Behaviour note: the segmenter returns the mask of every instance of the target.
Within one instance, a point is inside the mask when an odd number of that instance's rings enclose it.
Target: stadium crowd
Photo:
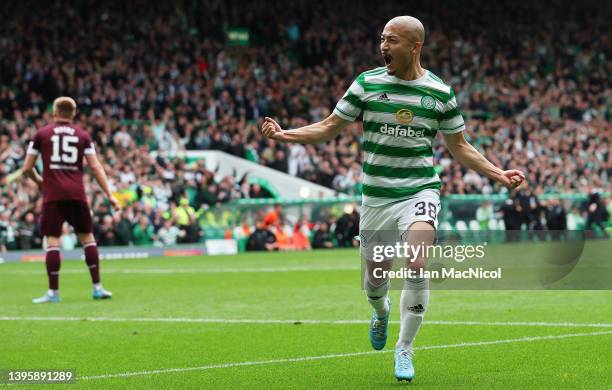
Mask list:
[[[17,248],[41,245],[36,231],[38,190],[17,174],[29,139],[38,127],[51,120],[48,105],[59,95],[72,95],[79,105],[78,122],[92,132],[99,154],[125,207],[121,215],[111,215],[96,186],[89,184],[100,244],[125,244],[126,233],[106,239],[109,228],[131,231],[132,243],[149,243],[166,236],[187,242],[199,239],[208,208],[239,198],[268,196],[247,178],[220,177],[200,164],[172,158],[184,150],[221,150],[349,194],[359,194],[361,177],[361,125],[355,122],[333,141],[323,145],[284,145],[261,137],[257,127],[263,115],[275,117],[287,129],[326,118],[357,73],[382,64],[378,51],[378,35],[388,17],[407,12],[401,4],[379,4],[373,9],[367,1],[353,1],[350,8],[341,2],[271,1],[267,4],[210,1],[196,2],[92,1],[52,2],[43,8],[29,0],[9,3],[0,10],[3,22],[0,26],[0,176],[3,192],[0,208],[0,223],[12,229]],[[511,165],[526,172],[533,193],[610,191],[612,115],[610,36],[606,33],[609,17],[596,1],[560,2],[559,4],[467,1],[460,7],[430,2],[410,11],[424,22],[427,34],[422,63],[453,86],[466,119],[467,136],[491,161],[507,169]],[[434,157],[440,168],[444,194],[499,193],[505,191],[478,175],[459,166],[438,141]],[[247,26],[250,30],[250,46],[231,46],[227,40],[228,26]]]

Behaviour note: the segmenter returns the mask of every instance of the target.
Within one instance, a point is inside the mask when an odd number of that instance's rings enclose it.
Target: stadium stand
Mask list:
[[[0,207],[3,248],[41,247],[36,221],[40,210],[34,206],[39,196],[36,186],[17,175],[28,141],[38,127],[50,120],[49,105],[60,94],[73,96],[79,104],[78,122],[91,131],[114,187],[126,207],[122,214],[111,216],[95,185],[88,185],[96,218],[97,236],[102,245],[145,244],[160,240],[159,232],[168,218],[184,232],[174,239],[190,243],[204,238],[203,227],[212,225],[209,209],[239,199],[271,196],[244,177],[223,176],[177,157],[185,150],[221,150],[351,195],[360,195],[361,165],[361,127],[357,122],[327,145],[282,145],[262,137],[257,128],[263,115],[275,117],[285,127],[296,127],[326,117],[357,73],[379,65],[378,30],[389,16],[407,12],[400,3],[371,6],[371,2],[353,1],[348,9],[342,2],[270,1],[266,6],[237,2],[55,1],[47,8],[29,0],[8,2],[0,10],[0,175],[3,191]],[[510,160],[527,173],[533,197],[549,193],[589,193],[595,190],[610,192],[612,111],[609,17],[591,18],[592,13],[608,12],[596,1],[566,2],[554,8],[541,2],[502,1],[472,8],[468,0],[463,8],[449,12],[442,3],[423,3],[416,14],[428,26],[423,64],[455,87],[472,143],[497,165],[508,168]],[[443,184],[443,194],[503,194],[505,190],[454,162],[440,141],[434,149]],[[227,36],[232,26],[248,28],[249,46],[234,46]],[[308,232],[325,230],[337,220],[332,218],[311,223]],[[588,210],[575,210],[575,217],[587,218]],[[162,235],[172,241],[172,233],[165,230]]]

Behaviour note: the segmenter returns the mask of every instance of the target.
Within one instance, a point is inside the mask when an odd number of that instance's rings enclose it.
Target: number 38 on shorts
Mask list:
[[[423,190],[411,198],[379,207],[361,206],[360,231],[372,231],[393,230],[401,232],[406,231],[414,222],[427,222],[437,229],[438,223],[438,216],[440,209],[440,200],[438,191],[432,190]]]

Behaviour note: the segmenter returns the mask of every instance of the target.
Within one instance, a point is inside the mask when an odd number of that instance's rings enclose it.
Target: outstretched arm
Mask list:
[[[495,166],[489,161],[469,143],[465,139],[462,131],[454,134],[443,134],[445,142],[454,159],[467,168],[472,169],[481,174],[511,189],[516,189],[524,183],[526,183],[524,174],[519,170],[509,170],[505,171]]]
[[[119,203],[112,193],[109,186],[107,176],[102,166],[97,158],[95,154],[85,154],[88,163],[96,180],[108,198],[112,205],[115,211],[119,211],[121,207]]]
[[[332,139],[337,135],[351,122],[340,117],[332,113],[330,116],[319,122],[295,129],[287,130],[283,130],[276,121],[266,116],[262,126],[261,131],[264,136],[282,142],[286,142],[308,144],[315,144],[328,141]]]

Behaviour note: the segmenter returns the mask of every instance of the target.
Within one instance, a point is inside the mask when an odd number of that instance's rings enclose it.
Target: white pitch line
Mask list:
[[[0,321],[73,321],[77,322],[81,321],[85,322],[89,321],[94,322],[149,322],[172,323],[201,323],[224,324],[315,324],[335,325],[356,324],[368,324],[369,320],[345,320],[287,319],[238,319],[204,318],[144,317],[125,318],[119,317],[70,317],[48,316],[0,316]],[[475,321],[443,321],[432,320],[423,322],[430,325],[455,325],[478,326],[517,326],[556,327],[581,327],[612,328],[612,323],[581,323],[559,322],[497,322]],[[400,321],[391,321],[389,322],[397,325]]]
[[[362,269],[358,266],[321,266],[319,267],[265,267],[259,268],[255,267],[247,268],[221,268],[199,269],[172,269],[158,268],[136,269],[108,269],[104,268],[102,272],[105,274],[175,274],[210,273],[214,274],[221,273],[270,273],[293,272],[306,272],[329,271],[353,271]],[[45,270],[43,268],[37,271],[10,271],[2,272],[3,275],[45,275]],[[62,270],[60,274],[83,274],[89,272],[85,268],[81,270],[77,269]]]
[[[302,357],[292,358],[228,363],[193,367],[173,368],[132,372],[89,376],[78,378],[80,380],[88,380],[118,378],[182,372],[195,371],[201,371],[214,369],[247,366],[252,366],[299,362],[337,358],[344,357],[350,357],[393,352],[391,350],[384,351],[370,351]],[[448,349],[512,343],[529,342],[577,337],[583,337],[605,335],[612,334],[612,331],[600,331],[602,332],[582,333],[576,333],[560,335],[550,335],[486,341],[471,342],[454,344],[424,346],[414,348],[418,350]]]
[[[495,322],[473,321],[423,321],[427,324],[442,325],[456,325],[479,326],[531,326],[554,327],[588,327],[607,328],[612,327],[612,323],[582,323],[560,322]]]

